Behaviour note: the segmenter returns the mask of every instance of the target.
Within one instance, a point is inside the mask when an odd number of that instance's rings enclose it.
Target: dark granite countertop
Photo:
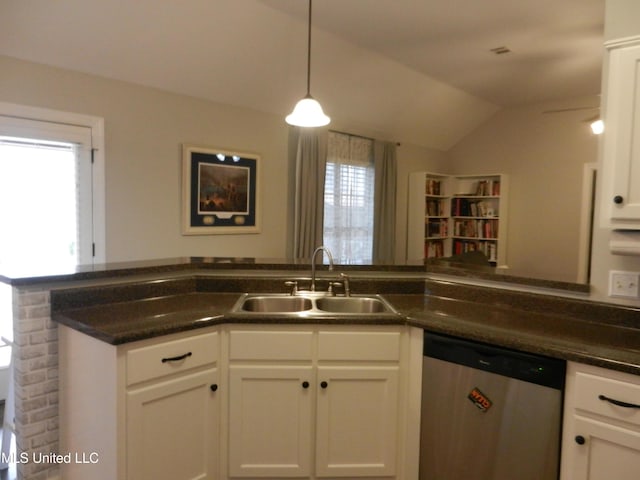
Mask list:
[[[535,311],[447,298],[411,295],[385,295],[387,299],[404,315],[408,324],[432,331],[555,358],[580,362],[640,375],[640,329],[578,318],[559,311],[554,313]]]
[[[105,294],[103,286],[89,295],[81,291],[52,296],[52,319],[114,345],[207,326],[230,323],[246,323],[401,324],[406,324],[429,330],[552,357],[592,364],[640,375],[640,311],[632,308],[615,308],[609,305],[553,298],[530,294],[502,292],[480,287],[464,287],[465,298],[454,298],[453,291],[460,292],[461,288],[438,282],[427,282],[426,293],[424,282],[408,282],[394,287],[386,284],[360,286],[359,293],[381,293],[401,314],[396,317],[373,317],[358,320],[330,316],[304,319],[264,315],[254,316],[234,316],[229,313],[243,290],[219,292],[219,285],[211,280],[186,279],[160,286],[142,285],[136,294],[123,295],[122,287],[114,287],[112,294]],[[148,296],[149,288],[160,289],[163,295]],[[76,303],[80,297],[93,304]],[[123,300],[113,302],[113,293]]]
[[[144,339],[228,322],[225,317],[239,297],[239,293],[212,293],[192,292],[172,295],[75,308],[52,312],[52,318],[56,321],[113,345],[117,345]]]

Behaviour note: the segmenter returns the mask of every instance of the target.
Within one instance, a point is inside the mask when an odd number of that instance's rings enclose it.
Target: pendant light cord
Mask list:
[[[311,31],[312,9],[312,0],[309,0],[308,23],[308,51],[307,60],[308,58],[307,65],[307,97],[310,97],[310,80],[311,58]]]

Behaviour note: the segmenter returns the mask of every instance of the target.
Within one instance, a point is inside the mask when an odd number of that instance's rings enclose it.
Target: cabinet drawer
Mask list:
[[[581,372],[577,372],[575,382],[575,408],[634,424],[640,426],[640,408],[632,408],[616,405],[607,399],[640,406],[640,379],[631,378],[632,383]]]
[[[231,331],[229,356],[230,360],[312,360],[312,346],[313,332],[309,331]]]
[[[126,355],[127,385],[175,373],[187,371],[193,368],[217,362],[219,351],[218,334],[214,332],[205,334],[195,335],[188,338],[173,340],[129,350]]]
[[[318,342],[318,360],[349,361],[371,360],[378,361],[398,361],[400,357],[400,332],[344,332],[320,331]]]

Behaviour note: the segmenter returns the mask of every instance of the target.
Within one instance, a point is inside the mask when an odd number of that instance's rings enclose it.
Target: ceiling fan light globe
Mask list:
[[[604,130],[604,123],[601,119],[597,119],[599,120],[593,121],[590,125],[593,134],[598,135],[602,134]]]
[[[291,113],[286,118],[286,122],[291,125],[302,127],[318,127],[328,125],[330,122],[330,117],[324,114],[322,107],[316,100],[309,96],[307,96],[298,102]]]

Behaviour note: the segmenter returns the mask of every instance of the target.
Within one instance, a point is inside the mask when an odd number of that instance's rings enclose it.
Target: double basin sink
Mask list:
[[[392,306],[379,295],[353,296],[340,296],[320,295],[314,292],[308,294],[300,293],[295,295],[283,294],[245,294],[237,301],[232,310],[232,314],[257,315],[257,314],[268,315],[298,316],[302,317],[313,316],[394,316],[398,314]]]

